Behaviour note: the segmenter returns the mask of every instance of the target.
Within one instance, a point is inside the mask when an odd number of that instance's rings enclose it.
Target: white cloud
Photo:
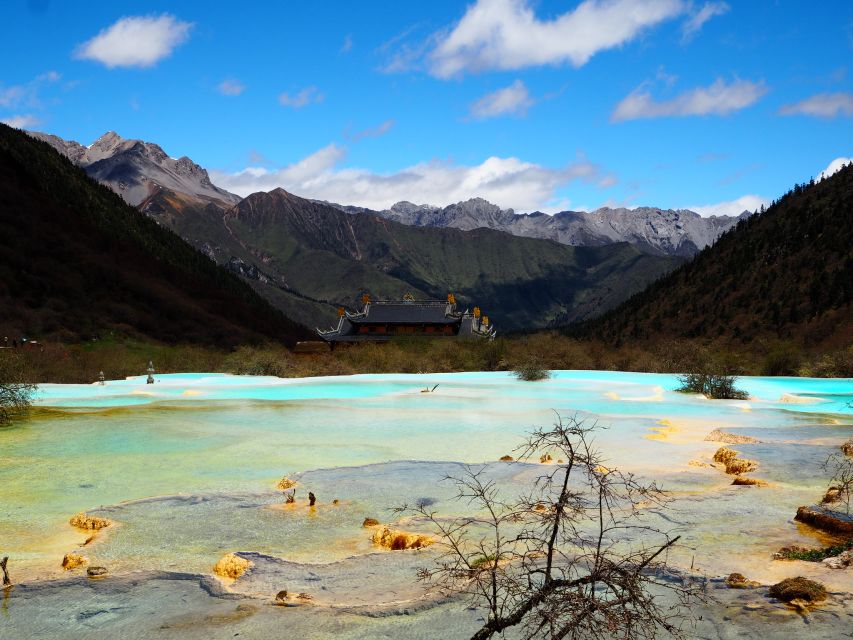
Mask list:
[[[158,16],[135,16],[122,18],[109,27],[102,30],[96,36],[79,46],[75,52],[75,57],[100,62],[109,68],[120,67],[149,67],[169,56],[175,48],[187,40],[192,23],[181,21],[169,14]]]
[[[796,103],[783,106],[780,110],[780,115],[806,115],[827,118],[832,118],[840,115],[847,116],[853,116],[853,93],[827,93],[815,95]]]
[[[752,105],[769,90],[763,82],[753,82],[737,80],[727,85],[721,78],[708,87],[699,87],[681,94],[670,100],[656,101],[643,85],[624,98],[617,106],[611,116],[611,121],[623,121],[636,119],[675,116],[710,115],[725,115]]]
[[[13,107],[20,103],[27,95],[27,91],[26,87],[19,85],[14,85],[6,88],[0,87],[0,107]]]
[[[585,0],[577,7],[550,20],[539,20],[529,5],[529,0],[477,0],[448,34],[439,34],[437,44],[429,56],[430,71],[433,75],[444,78],[468,72],[478,72],[493,69],[511,70],[525,67],[569,62],[576,67],[582,66],[599,51],[617,47],[636,38],[644,30],[682,13],[686,7],[682,0]]]
[[[682,26],[682,34],[684,42],[689,40],[698,33],[707,21],[716,16],[724,15],[730,10],[730,6],[725,2],[706,2],[698,11],[694,12],[686,22]]]
[[[30,114],[26,114],[24,115],[16,115],[2,119],[0,122],[14,128],[23,129],[27,129],[38,125],[41,121],[36,117]]]
[[[347,34],[344,38],[340,51],[342,53],[347,53],[351,51],[353,46],[353,39],[351,34]]]
[[[323,101],[325,97],[323,93],[319,92],[315,86],[309,86],[292,95],[286,92],[281,94],[278,99],[281,105],[298,109],[312,103],[319,103]]]
[[[831,162],[817,177],[816,181],[820,181],[831,176],[849,164],[853,163],[853,157],[838,157]]]
[[[217,85],[217,90],[222,94],[228,96],[239,96],[245,89],[245,85],[238,80],[231,78],[225,79]]]
[[[608,187],[614,178],[603,173],[600,168],[581,157],[564,167],[552,168],[523,161],[514,157],[491,157],[476,165],[463,165],[448,161],[434,160],[413,165],[392,173],[380,174],[364,169],[338,167],[345,155],[345,149],[332,143],[296,163],[278,170],[250,167],[237,173],[212,172],[212,179],[217,185],[243,196],[259,191],[267,191],[280,187],[304,197],[362,206],[382,210],[401,200],[444,205],[478,196],[483,197],[504,207],[511,207],[521,211],[543,210],[550,211],[557,205],[556,190],[576,180]]]
[[[689,206],[687,208],[705,217],[713,215],[724,215],[735,216],[739,215],[745,211],[753,212],[759,209],[762,205],[767,206],[770,201],[766,198],[756,195],[746,195],[734,200],[699,206]]]
[[[41,106],[38,96],[39,90],[46,84],[51,84],[57,82],[62,76],[54,70],[50,70],[37,76],[33,79],[24,84],[5,87],[0,86],[0,107],[13,108],[25,103],[31,107],[37,107]]]
[[[518,78],[511,85],[487,94],[472,104],[470,108],[471,115],[475,118],[480,119],[492,118],[503,115],[509,115],[522,116],[526,115],[527,111],[534,103],[525,84]]]
[[[396,123],[393,119],[389,119],[374,127],[364,129],[351,134],[346,134],[351,140],[356,141],[366,138],[370,138],[381,137],[390,131]]]

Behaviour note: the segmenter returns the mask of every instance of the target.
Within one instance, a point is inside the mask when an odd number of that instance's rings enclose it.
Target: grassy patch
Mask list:
[[[806,550],[802,549],[780,551],[781,558],[789,560],[800,560],[812,562],[820,562],[824,559],[837,556],[844,552],[853,548],[853,539],[839,545],[815,549],[810,549]]]

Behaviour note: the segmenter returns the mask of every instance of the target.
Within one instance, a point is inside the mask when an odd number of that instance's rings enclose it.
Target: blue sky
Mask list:
[[[62,2],[9,0],[3,7],[0,120],[89,144],[106,130],[158,143],[172,156],[187,155],[210,170],[215,183],[241,194],[281,186],[299,195],[382,208],[402,199],[442,205],[477,195],[518,211],[596,208],[603,205],[694,207],[706,214],[754,208],[853,153],[853,2],[637,0],[548,1],[252,3]]]

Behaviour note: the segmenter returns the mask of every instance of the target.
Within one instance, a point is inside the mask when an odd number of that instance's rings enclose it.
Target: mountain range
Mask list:
[[[432,227],[447,227],[469,230],[477,228],[488,228],[503,231],[518,236],[548,239],[572,246],[600,246],[620,242],[627,242],[655,254],[691,257],[714,242],[727,230],[751,212],[745,211],[739,216],[717,216],[703,217],[690,210],[665,210],[651,207],[627,208],[601,208],[592,212],[564,211],[552,215],[539,212],[518,215],[511,209],[503,209],[481,198],[472,199],[447,206],[417,205],[406,201],[398,202],[386,210],[373,212],[383,217],[408,225]],[[369,212],[367,209],[330,203],[336,207],[348,212]]]
[[[356,308],[363,292],[378,298],[398,298],[409,292],[417,297],[442,298],[451,290],[462,304],[482,306],[503,330],[540,328],[552,325],[557,319],[584,320],[612,307],[680,264],[683,258],[621,242],[574,247],[554,240],[518,236],[499,229],[406,224],[375,212],[343,210],[324,203],[307,200],[280,189],[239,199],[212,184],[206,171],[187,158],[172,159],[157,145],[138,140],[125,140],[110,131],[88,147],[44,134],[35,135],[163,226],[169,228],[220,265],[238,275],[286,315],[307,326],[327,326],[335,321],[339,306]]]

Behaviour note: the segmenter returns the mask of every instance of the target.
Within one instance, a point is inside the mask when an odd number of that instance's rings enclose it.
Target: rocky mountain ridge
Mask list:
[[[240,201],[239,197],[213,185],[206,170],[185,156],[176,159],[168,156],[159,145],[135,139],[125,139],[110,130],[87,147],[75,141],[68,141],[54,135],[36,132],[27,132],[33,137],[48,143],[91,176],[117,193],[130,205],[137,206],[162,189],[204,200],[230,205]]]
[[[488,228],[503,231],[518,236],[548,239],[572,246],[599,246],[620,242],[628,242],[652,253],[690,257],[712,244],[727,230],[751,212],[745,212],[739,216],[717,216],[703,217],[692,211],[684,209],[675,210],[650,207],[626,208],[600,208],[592,212],[564,211],[551,215],[540,212],[517,214],[511,209],[503,209],[480,197],[442,207],[427,205],[417,205],[407,201],[398,202],[386,210],[374,212],[382,217],[409,225],[433,227],[447,227],[469,230],[476,228]],[[369,211],[364,208],[332,204],[340,209],[352,213]]]

